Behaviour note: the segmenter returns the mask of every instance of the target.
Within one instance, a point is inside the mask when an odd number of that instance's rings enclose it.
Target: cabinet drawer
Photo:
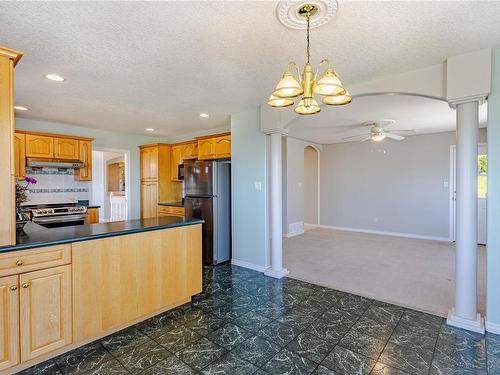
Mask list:
[[[71,263],[71,244],[65,244],[63,245],[59,245],[28,250],[24,250],[0,254],[0,277],[3,276],[22,273],[47,268]]]
[[[177,216],[184,217],[185,213],[185,211],[183,207],[168,206],[159,206],[158,209],[158,216]]]

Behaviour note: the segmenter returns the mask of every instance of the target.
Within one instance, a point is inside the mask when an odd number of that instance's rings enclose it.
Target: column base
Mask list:
[[[284,268],[277,271],[271,269],[273,268],[269,268],[264,271],[264,275],[270,277],[277,278],[275,279],[280,279],[287,276],[289,273],[289,271],[288,270]]]
[[[463,318],[456,315],[454,307],[448,311],[447,324],[451,326],[483,334],[485,333],[485,329],[484,320],[478,312],[475,320]]]

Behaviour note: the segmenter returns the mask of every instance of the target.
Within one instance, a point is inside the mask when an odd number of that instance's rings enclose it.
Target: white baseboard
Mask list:
[[[304,227],[319,227],[322,225],[318,224],[304,223]]]
[[[363,233],[383,235],[399,237],[430,240],[448,242],[452,242],[451,238],[445,237],[441,237],[420,235],[407,233],[393,232],[355,228],[343,227],[323,225],[315,225],[320,228],[339,230],[344,231]]]
[[[304,230],[302,229],[301,231],[292,233],[283,233],[283,237],[285,238],[289,238],[294,237],[299,235],[304,234]]]
[[[242,267],[254,270],[259,272],[263,272],[269,268],[270,267],[257,265],[252,263],[236,259],[233,258],[231,261],[231,264]]]
[[[447,320],[447,324],[455,327],[468,330],[474,332],[484,334],[485,332],[485,327],[484,320],[478,312],[475,319],[468,319],[460,317],[455,314],[455,309],[453,308],[449,310]]]
[[[496,323],[489,322],[486,316],[485,323],[485,327],[486,331],[495,334],[500,335],[500,324]]]

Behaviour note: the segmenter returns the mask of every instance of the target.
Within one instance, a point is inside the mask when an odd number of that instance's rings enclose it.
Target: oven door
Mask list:
[[[86,219],[86,215],[82,215],[66,215],[43,217],[36,217],[32,219],[33,222],[47,228],[51,228],[60,227],[81,225],[85,224]]]

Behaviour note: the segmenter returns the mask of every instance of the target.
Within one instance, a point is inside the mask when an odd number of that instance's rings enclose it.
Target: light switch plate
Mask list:
[[[262,182],[258,181],[256,181],[254,182],[255,190],[257,191],[261,191],[262,189]]]

